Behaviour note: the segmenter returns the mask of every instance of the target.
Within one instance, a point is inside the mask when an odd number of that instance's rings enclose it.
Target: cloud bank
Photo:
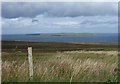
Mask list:
[[[48,16],[55,17],[70,17],[87,16],[94,16],[98,15],[96,16],[112,15],[116,15],[117,13],[117,7],[116,3],[112,3],[106,2],[107,3],[97,2],[92,3],[88,2],[79,2],[75,3],[67,2],[68,3],[62,2],[61,3],[55,2],[42,3],[30,2],[21,2],[17,3],[13,2],[9,3],[11,2],[5,3],[6,2],[2,3],[2,17],[9,18],[27,17],[34,17],[38,15]]]
[[[75,3],[67,2],[62,3],[64,2],[59,3],[57,2],[46,3],[24,2],[14,3],[16,2],[6,2],[2,3],[2,33],[5,34],[17,34],[36,33],[78,33],[82,32],[101,33],[117,33],[118,31],[118,22],[117,13],[118,15],[117,8],[117,3],[99,2],[90,3],[86,2]]]

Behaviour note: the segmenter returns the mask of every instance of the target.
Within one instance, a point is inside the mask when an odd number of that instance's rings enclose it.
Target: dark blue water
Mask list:
[[[73,35],[69,36],[55,36],[47,35],[41,34],[43,35],[2,35],[2,40],[7,41],[32,41],[47,42],[106,42],[115,43],[113,42],[117,43],[118,41],[118,35],[116,34],[97,34],[89,35],[85,35],[73,36],[75,35],[71,36]]]

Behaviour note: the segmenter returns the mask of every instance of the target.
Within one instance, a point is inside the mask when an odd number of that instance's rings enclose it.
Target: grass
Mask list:
[[[28,72],[28,68],[27,53],[25,52],[20,51],[12,52],[8,52],[2,51],[2,74],[2,81],[5,82],[62,82],[60,81],[65,82],[115,82],[119,80],[115,79],[118,77],[116,76],[117,72],[116,70],[118,67],[118,60],[117,51],[76,51],[65,51],[43,52],[33,52],[33,59],[34,71],[34,75],[33,80],[29,80]]]

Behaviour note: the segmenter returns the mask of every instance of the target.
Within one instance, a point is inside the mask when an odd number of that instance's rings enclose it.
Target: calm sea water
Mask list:
[[[85,35],[73,36],[75,35],[71,36],[73,35],[69,36],[55,36],[40,34],[42,35],[2,35],[2,40],[7,41],[32,41],[47,42],[108,42],[112,43],[116,42],[114,43],[118,42],[118,35],[116,34],[97,34],[89,35]]]

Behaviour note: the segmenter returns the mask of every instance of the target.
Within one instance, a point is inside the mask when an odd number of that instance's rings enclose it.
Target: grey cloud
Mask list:
[[[81,22],[81,24],[94,24],[92,25],[99,24],[117,24],[117,21],[103,21],[105,22],[99,21],[86,21],[88,20]]]
[[[52,17],[46,18],[39,17],[31,18],[12,18],[10,19],[6,18],[2,18],[2,23],[3,21],[2,27],[3,33],[6,34],[23,33],[28,33],[39,32],[46,33],[67,32],[76,32],[74,33],[79,32],[109,32],[114,33],[118,31],[117,16],[92,16],[94,17],[89,16],[85,17],[86,16],[82,16],[80,17],[62,17],[50,18]],[[112,23],[114,24],[111,24]]]
[[[87,16],[93,16],[98,15],[96,16],[111,15],[117,15],[117,3],[103,2],[104,3],[96,2],[92,3],[88,2],[83,3],[83,2],[72,3],[64,2],[60,3],[56,2],[47,3],[39,2],[41,3],[31,2],[15,2],[17,3],[13,2],[3,2],[2,5],[2,17],[6,18],[10,18],[27,17],[34,17],[38,15],[42,15],[46,17],[46,16],[49,17],[70,17]]]
[[[32,22],[40,22],[38,20],[32,19]]]
[[[120,18],[120,0],[118,3],[118,15]]]

